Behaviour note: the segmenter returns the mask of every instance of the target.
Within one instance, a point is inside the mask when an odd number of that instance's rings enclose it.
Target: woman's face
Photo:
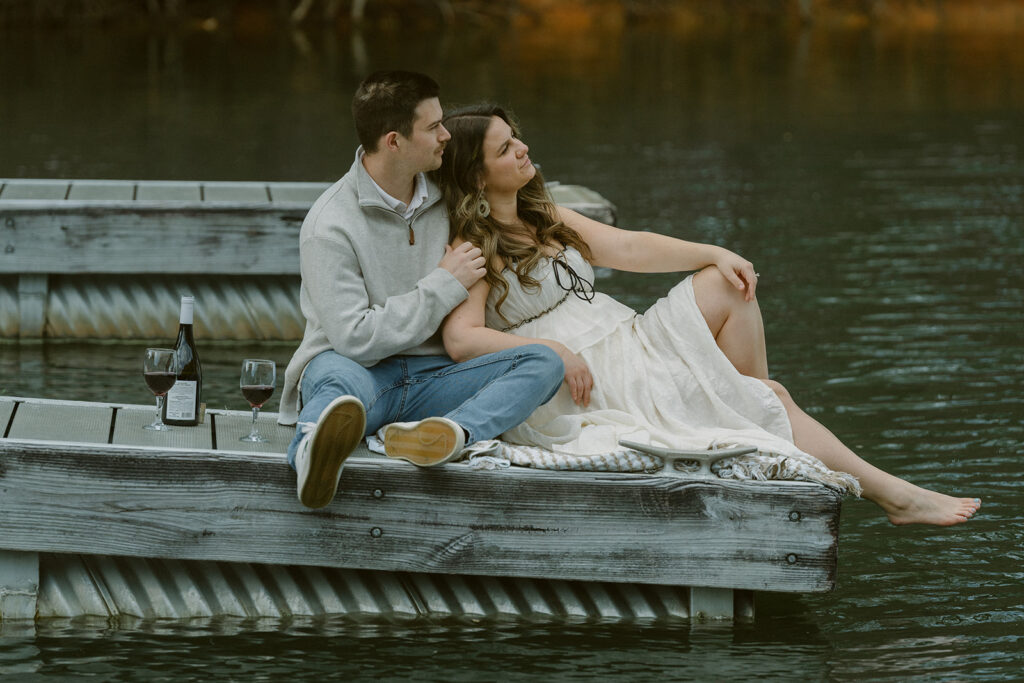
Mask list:
[[[536,171],[528,155],[529,147],[520,140],[514,137],[511,126],[498,116],[493,116],[484,138],[483,145],[484,169],[484,189],[486,194],[516,192],[534,177]]]

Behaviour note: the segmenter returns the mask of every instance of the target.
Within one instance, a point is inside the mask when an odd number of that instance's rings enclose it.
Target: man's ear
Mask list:
[[[383,146],[387,149],[394,151],[397,151],[399,147],[399,133],[396,131],[391,131],[384,135],[383,142]]]

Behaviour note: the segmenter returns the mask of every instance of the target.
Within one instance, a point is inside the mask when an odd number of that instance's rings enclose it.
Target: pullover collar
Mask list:
[[[408,215],[404,215],[397,207],[386,201],[382,194],[386,194],[373,179],[363,165],[362,156],[366,153],[360,145],[357,149],[352,169],[356,172],[357,182],[358,202],[361,207],[375,207],[387,210],[408,221],[418,215],[441,199],[441,193],[436,184],[422,173],[417,175],[415,196],[411,203],[412,207]],[[416,207],[417,197],[422,197],[422,201]],[[400,201],[394,200],[401,206],[405,206]]]

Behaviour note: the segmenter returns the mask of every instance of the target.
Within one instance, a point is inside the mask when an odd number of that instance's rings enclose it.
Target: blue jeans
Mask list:
[[[556,353],[544,345],[531,344],[489,354],[458,364],[446,356],[394,356],[368,368],[332,351],[322,352],[307,365],[302,380],[302,406],[298,422],[316,422],[326,406],[338,396],[350,395],[360,399],[366,410],[366,436],[375,433],[380,427],[393,422],[417,421],[432,416],[445,416],[461,426],[467,433],[466,443],[493,438],[524,421],[535,409],[553,397],[564,378],[564,365]],[[298,426],[288,450],[288,461],[294,469],[295,453],[303,435]]]

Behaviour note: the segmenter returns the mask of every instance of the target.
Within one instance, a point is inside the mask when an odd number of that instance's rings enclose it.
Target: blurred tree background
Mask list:
[[[213,31],[227,23],[241,26],[254,24],[333,25],[342,30],[364,23],[452,23],[473,24],[511,21],[528,23],[537,21],[569,30],[584,30],[599,25],[652,21],[688,28],[718,22],[776,20],[855,27],[881,25],[919,30],[943,29],[1015,31],[1024,27],[1024,0],[496,0],[0,0],[0,24],[136,21],[177,22]]]

